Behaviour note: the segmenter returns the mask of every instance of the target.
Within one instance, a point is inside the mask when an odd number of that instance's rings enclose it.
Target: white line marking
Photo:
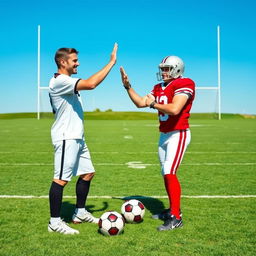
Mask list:
[[[20,151],[21,152],[14,151],[16,152],[6,151],[0,151],[0,154],[47,154],[45,153],[50,154],[52,154],[52,152],[32,152],[28,151],[24,152]]]
[[[228,151],[226,152],[222,151],[224,152],[186,152],[186,154],[256,154],[256,152],[246,152],[242,151],[232,152]]]
[[[208,127],[212,125],[197,124],[190,124],[190,127],[202,127],[207,126]],[[157,127],[160,125],[158,124],[145,124],[145,126],[150,127]]]
[[[198,145],[210,145],[214,144],[215,145],[219,144],[224,145],[222,144],[233,145],[237,145],[244,144],[246,143],[236,142],[217,142],[219,143],[215,142],[210,143],[212,142],[193,142],[193,144]]]
[[[246,198],[256,198],[256,195],[196,195],[192,196],[188,195],[183,195],[180,197],[185,198],[204,199],[224,199],[233,198],[237,199]],[[38,199],[47,198],[48,200],[49,196],[47,195],[36,196],[32,195],[0,195],[0,200],[1,198],[10,199]],[[130,196],[88,196],[88,198],[101,199],[111,199],[118,198],[123,199],[128,197]],[[166,199],[169,197],[167,196],[154,195],[150,196],[135,196],[133,197],[140,198],[149,198]],[[65,195],[67,196],[63,196],[63,198],[76,198],[76,196],[71,196]]]
[[[181,165],[188,166],[252,166],[256,165],[256,163],[250,162],[252,163],[181,163]],[[0,166],[53,166],[53,163],[0,163]],[[130,164],[126,163],[94,163],[95,166],[127,166]],[[145,166],[157,166],[160,164],[158,163],[143,163],[141,162],[139,163]]]
[[[197,151],[187,151],[186,154],[256,154],[256,151],[249,151],[251,152],[245,151],[238,151],[234,152],[228,151],[227,152],[223,151],[216,152],[210,151],[212,152],[203,151],[205,152]],[[17,152],[5,151],[0,151],[0,154],[39,154],[52,154],[52,152],[51,151],[45,152],[47,151],[37,152],[33,152],[25,151],[27,152],[21,151]],[[125,152],[125,154],[136,154],[134,155],[141,154],[158,154],[158,152],[156,151],[147,152],[141,151],[137,152],[133,151],[134,152]],[[124,154],[121,152],[113,151],[109,152],[92,151],[89,153],[96,154]]]
[[[256,165],[256,163],[193,163],[189,164],[182,164],[180,165],[191,166],[198,166],[202,165],[211,166],[216,166],[214,165],[219,166],[243,166],[252,165]]]
[[[146,167],[147,166],[140,161],[134,161],[132,162],[125,163],[128,165],[128,168],[141,169],[145,169]]]
[[[0,163],[0,166],[53,166],[53,164],[45,163]]]
[[[123,139],[133,139],[133,136],[129,135],[127,135],[123,137],[125,138]]]

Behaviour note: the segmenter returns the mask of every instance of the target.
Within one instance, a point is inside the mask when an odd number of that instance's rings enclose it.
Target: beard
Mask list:
[[[71,67],[67,69],[68,73],[71,74],[77,74],[77,67]]]

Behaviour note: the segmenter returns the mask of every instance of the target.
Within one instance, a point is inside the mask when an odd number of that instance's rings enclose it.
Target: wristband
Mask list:
[[[149,107],[155,109],[154,105],[157,103],[154,101],[151,103],[150,103]]]
[[[123,85],[126,90],[130,89],[131,87],[131,85],[128,81],[128,86]]]

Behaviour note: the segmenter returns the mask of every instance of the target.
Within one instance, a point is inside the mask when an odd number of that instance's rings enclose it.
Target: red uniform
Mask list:
[[[165,133],[177,130],[184,130],[189,128],[188,118],[189,118],[193,100],[194,100],[195,90],[195,83],[191,79],[187,78],[177,78],[165,86],[164,87],[164,83],[160,83],[154,86],[153,91],[152,89],[151,94],[156,98],[156,102],[160,104],[168,104],[172,102],[174,96],[180,94],[185,94],[189,96],[188,100],[179,115],[172,116],[168,115],[158,111],[159,120],[160,124],[159,128],[160,132],[164,132]]]
[[[180,184],[176,175],[176,172],[182,160],[184,154],[191,138],[188,121],[190,114],[190,112],[195,95],[195,83],[190,79],[181,77],[172,81],[164,87],[164,83],[160,83],[155,85],[151,93],[155,98],[157,103],[162,104],[168,104],[172,103],[174,96],[181,94],[188,96],[187,102],[178,115],[169,115],[158,111],[160,126],[159,125],[160,135],[158,149],[159,158],[164,178],[165,185],[169,200],[171,212],[177,219],[180,219],[180,203],[181,189]]]

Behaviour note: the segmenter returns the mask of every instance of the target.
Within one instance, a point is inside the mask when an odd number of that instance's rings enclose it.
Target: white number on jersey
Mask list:
[[[159,97],[159,96],[156,97],[156,101],[161,104],[168,104],[168,100],[167,96],[164,95],[162,96]],[[159,118],[160,121],[167,121],[169,117],[169,115],[162,113],[160,113]]]

